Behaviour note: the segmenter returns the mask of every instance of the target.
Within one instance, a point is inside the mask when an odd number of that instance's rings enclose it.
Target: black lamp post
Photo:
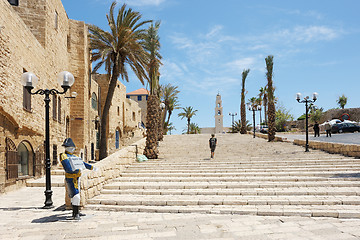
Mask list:
[[[255,111],[259,111],[261,110],[261,106],[257,105],[249,104],[248,107],[249,110],[253,112],[253,138],[255,138]]]
[[[314,103],[317,99],[318,93],[314,92],[312,97],[313,97],[312,101],[309,97],[309,96],[304,97],[303,101],[302,99],[301,101],[301,93],[297,93],[296,96],[296,100],[300,103],[305,103],[306,111],[306,120],[305,124],[306,130],[306,137],[305,152],[309,152],[308,135],[308,112],[309,108],[308,104],[310,103]]]
[[[52,197],[51,182],[51,178],[50,147],[50,138],[49,115],[49,109],[50,95],[64,94],[73,85],[74,81],[74,77],[71,73],[64,71],[59,74],[57,78],[59,83],[63,89],[62,93],[55,89],[40,89],[33,93],[30,91],[37,85],[38,79],[34,73],[28,72],[24,73],[21,78],[22,85],[24,86],[31,95],[39,94],[40,95],[45,95],[44,102],[45,100],[45,156],[46,178],[45,202],[44,208],[52,208],[53,206]]]
[[[231,113],[231,111],[229,114],[232,118],[232,130],[234,133],[234,117],[238,114],[235,112],[236,113]]]

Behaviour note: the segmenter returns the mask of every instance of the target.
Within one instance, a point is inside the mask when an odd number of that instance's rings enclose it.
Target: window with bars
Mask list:
[[[57,145],[53,145],[53,161],[52,165],[57,165],[58,161],[57,163]]]
[[[53,107],[52,111],[53,113],[53,119],[56,120],[57,120],[57,99],[56,95],[52,95]]]
[[[61,123],[62,122],[61,119],[62,115],[61,114],[61,99],[62,98],[58,97],[58,122]]]

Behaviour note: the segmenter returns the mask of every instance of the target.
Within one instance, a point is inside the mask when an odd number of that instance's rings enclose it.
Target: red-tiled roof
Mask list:
[[[149,91],[144,88],[139,88],[141,89],[138,89],[134,91],[128,93],[125,95],[149,95]]]

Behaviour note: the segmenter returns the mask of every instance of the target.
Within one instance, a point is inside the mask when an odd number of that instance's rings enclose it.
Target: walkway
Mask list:
[[[314,151],[305,153],[303,148],[287,143],[269,143],[259,138],[254,139],[249,135],[218,135],[219,146],[216,150],[216,160],[209,160],[208,135],[183,136],[167,136],[161,144],[161,159],[135,164],[129,167],[122,177],[108,184],[101,195],[94,198],[91,203],[82,211],[88,215],[78,222],[69,220],[71,212],[63,209],[64,187],[53,187],[53,199],[55,208],[50,210],[41,209],[44,199],[44,187],[29,187],[0,196],[0,239],[154,239],[158,240],[175,239],[233,240],[238,239],[360,239],[359,199],[360,191],[357,175],[360,169],[360,165],[356,159]]]

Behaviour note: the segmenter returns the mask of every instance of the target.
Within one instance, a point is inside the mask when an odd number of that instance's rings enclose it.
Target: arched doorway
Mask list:
[[[22,141],[18,146],[17,151],[19,159],[18,166],[18,176],[23,176],[34,175],[34,153],[32,147],[30,143],[26,141]]]
[[[120,136],[120,132],[121,131],[117,130],[116,130],[115,134],[116,132],[115,137],[115,146],[117,150],[119,148]]]

